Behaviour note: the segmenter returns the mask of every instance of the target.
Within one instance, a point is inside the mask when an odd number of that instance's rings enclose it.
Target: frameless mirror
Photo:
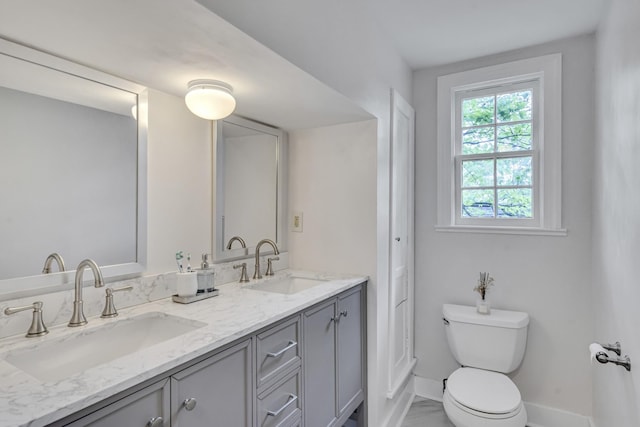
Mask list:
[[[0,183],[0,300],[54,290],[73,281],[73,271],[83,258],[92,258],[100,265],[106,278],[127,276],[144,271],[146,240],[144,233],[146,212],[146,116],[141,104],[144,88],[94,70],[0,39]],[[51,274],[42,274],[45,260],[50,253],[59,253],[64,260],[67,272],[59,273],[55,262]]]
[[[275,241],[281,251],[286,249],[284,228],[286,187],[285,181],[286,135],[282,130],[239,117],[230,117],[217,122],[215,158],[215,218],[213,242],[215,261],[222,261],[254,255],[256,244],[262,239],[268,238]]]

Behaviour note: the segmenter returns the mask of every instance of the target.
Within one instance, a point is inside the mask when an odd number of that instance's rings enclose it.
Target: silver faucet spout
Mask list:
[[[61,256],[57,253],[50,253],[52,254],[48,255],[45,261],[44,266],[42,272],[42,274],[47,274],[51,273],[51,267],[54,260],[55,260],[58,266],[58,270],[61,272],[65,272],[65,265],[63,260]]]
[[[230,250],[232,248],[232,244],[236,241],[240,242],[241,248],[246,248],[246,244],[244,240],[239,236],[233,236],[228,242],[226,249]]]
[[[73,305],[73,313],[70,321],[68,324],[69,327],[81,326],[87,324],[86,318],[83,312],[82,287],[84,271],[86,267],[91,269],[94,277],[94,285],[96,288],[104,286],[104,280],[100,269],[94,260],[86,259],[81,261],[76,270],[75,281],[75,297]]]
[[[275,242],[269,239],[260,240],[256,246],[255,253],[255,271],[252,279],[261,279],[262,275],[260,271],[260,249],[263,244],[268,244],[272,246],[275,255],[279,255],[279,251]]]

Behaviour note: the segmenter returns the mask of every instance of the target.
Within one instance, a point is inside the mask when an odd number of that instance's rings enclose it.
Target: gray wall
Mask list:
[[[488,294],[494,307],[528,312],[531,317],[527,350],[521,368],[512,375],[525,401],[586,415],[591,413],[591,377],[587,347],[592,337],[592,302],[590,286],[591,208],[591,188],[594,135],[594,36],[583,36],[493,56],[414,72],[414,101],[417,115],[416,146],[416,356],[419,360],[415,373],[420,377],[437,381],[448,376],[457,366],[448,349],[441,317],[442,303],[474,304],[477,294],[473,291],[479,271],[488,271],[495,279],[495,285]],[[436,81],[438,76],[556,52],[563,53],[562,182],[563,200],[563,226],[568,229],[568,237],[448,233],[435,231],[436,212]]]

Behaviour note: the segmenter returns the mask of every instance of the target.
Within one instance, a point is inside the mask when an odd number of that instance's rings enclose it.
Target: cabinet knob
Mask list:
[[[187,398],[183,403],[183,405],[187,411],[189,411],[193,410],[196,406],[197,402],[195,398]]]
[[[164,421],[163,417],[154,417],[150,419],[147,424],[147,427],[161,427],[164,425]]]
[[[344,316],[345,317],[347,317],[348,313],[347,310],[344,310],[340,312],[336,317],[332,317],[330,320],[337,323],[338,321],[339,323],[340,318]]]

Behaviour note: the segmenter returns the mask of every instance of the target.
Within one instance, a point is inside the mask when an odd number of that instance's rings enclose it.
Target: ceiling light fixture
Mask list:
[[[236,101],[232,94],[233,88],[226,83],[220,81],[200,79],[188,82],[188,89],[185,98],[185,102],[190,111],[194,114],[202,118],[209,120],[216,120],[224,118],[230,115],[234,110],[236,105]]]

